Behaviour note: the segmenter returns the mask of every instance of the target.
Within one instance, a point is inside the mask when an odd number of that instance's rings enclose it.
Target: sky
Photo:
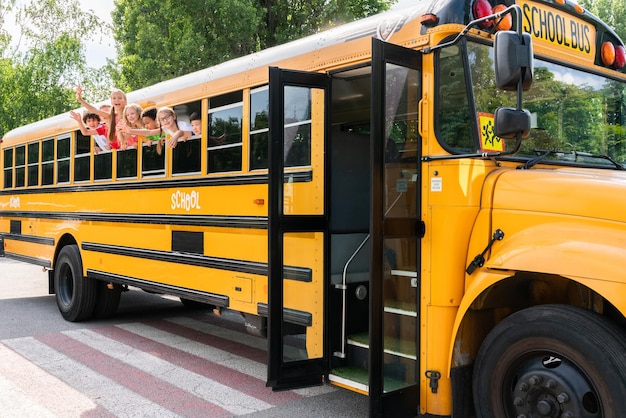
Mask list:
[[[109,58],[115,60],[116,56],[116,53],[114,45],[114,39],[103,40],[103,44],[92,42],[86,43],[86,58],[89,66],[95,68],[100,68],[106,64],[106,59]],[[111,24],[111,13],[114,8],[113,0],[78,0],[80,7],[86,11],[90,10],[106,22]]]
[[[95,68],[99,68],[105,65],[107,58],[116,59],[116,53],[113,39],[105,39],[100,43],[92,42],[86,43],[86,58],[90,67]],[[86,11],[90,10],[107,23],[111,23],[111,13],[114,8],[113,0],[74,0],[81,8]],[[4,23],[7,31],[11,34],[15,34],[15,22],[9,15]],[[18,0],[16,6],[20,6],[28,2],[25,0]]]

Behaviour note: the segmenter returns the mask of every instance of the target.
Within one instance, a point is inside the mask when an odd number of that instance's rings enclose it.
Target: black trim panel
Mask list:
[[[181,264],[217,269],[249,274],[267,276],[268,272],[268,268],[266,263],[220,258],[188,253],[182,253],[118,246],[95,243],[84,242],[81,246],[82,250],[117,255]],[[297,281],[312,282],[312,270],[308,268],[285,266],[285,278]]]
[[[55,242],[54,238],[46,238],[37,236],[13,234],[8,233],[6,234],[0,234],[5,239],[32,243],[45,245],[54,246]]]
[[[291,309],[287,308],[283,308],[283,321],[286,322],[307,327],[312,325],[312,314],[308,312]],[[265,303],[257,303],[257,313],[259,316],[268,317],[268,305]]]
[[[160,214],[157,216],[150,214],[106,213],[92,212],[50,212],[0,211],[0,217],[17,218],[51,219],[85,221],[97,222],[130,223],[176,225],[205,226],[221,227],[244,228],[267,229],[267,217],[225,216],[191,215],[174,215]]]
[[[4,252],[4,256],[8,258],[14,259],[31,264],[37,265],[41,266],[45,268],[51,268],[51,261],[39,258],[26,256],[8,252]]]
[[[50,187],[37,187],[14,189],[8,189],[0,190],[0,195],[44,194],[49,193],[81,192],[131,190],[198,187],[215,186],[230,186],[260,184],[268,184],[268,174],[253,174],[251,175],[245,175],[215,178],[208,178],[204,177],[200,178],[145,181],[119,181],[107,183],[102,183],[84,184],[68,186]],[[289,172],[288,174],[292,182],[311,182],[313,177],[312,170],[308,169],[303,171]]]
[[[22,234],[21,225],[22,227],[22,222],[21,220],[17,220],[11,219],[10,222],[9,233],[18,235]]]
[[[229,304],[229,297],[225,295],[215,294],[176,286],[161,284],[141,279],[109,273],[88,269],[87,276],[91,278],[108,282],[131,285],[145,290],[157,293],[163,293],[176,296],[194,300],[210,304],[221,307],[228,308]]]
[[[196,231],[181,231],[175,230],[171,232],[172,236],[171,243],[171,250],[175,252],[199,254],[200,255],[204,254],[204,233]]]

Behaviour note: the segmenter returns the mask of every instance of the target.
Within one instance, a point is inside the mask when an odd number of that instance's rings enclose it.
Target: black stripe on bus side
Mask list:
[[[47,238],[38,236],[18,234],[4,233],[6,234],[0,234],[0,237],[2,237],[6,240],[7,239],[12,240],[32,243],[45,245],[54,246],[55,242],[54,238]]]
[[[191,215],[141,214],[109,213],[93,212],[52,212],[0,211],[0,217],[13,218],[26,218],[51,219],[101,222],[124,223],[163,224],[198,226],[228,227],[235,228],[267,229],[267,217],[237,216],[219,216]]]
[[[130,257],[203,267],[257,275],[267,276],[268,272],[267,264],[263,263],[232,259],[220,258],[188,253],[183,253],[127,247],[117,246],[95,243],[84,242],[81,247],[83,250]],[[312,282],[312,270],[309,268],[285,266],[283,275],[286,279],[305,282]]]
[[[283,308],[283,321],[298,325],[307,326],[312,326],[312,314],[308,312],[287,308]],[[265,303],[257,303],[257,315],[268,317],[268,305]]]
[[[13,189],[6,189],[0,190],[0,195],[15,195],[80,192],[153,189],[206,187],[217,186],[230,186],[260,184],[267,184],[268,180],[267,174],[256,174],[254,175],[247,175],[212,178],[173,179],[167,180],[131,181],[128,182],[120,181],[105,183],[80,184],[68,186],[40,186],[27,188]],[[292,172],[287,173],[285,177],[285,181],[294,182],[311,182],[313,178],[313,174],[311,170]]]
[[[215,294],[171,285],[161,284],[154,282],[141,279],[88,269],[87,276],[91,278],[108,282],[122,284],[126,284],[140,288],[144,290],[159,293],[163,293],[176,296],[194,300],[226,308],[229,308],[229,297],[225,295]]]
[[[31,264],[37,265],[41,266],[45,268],[50,268],[52,263],[48,260],[35,257],[31,257],[13,253],[8,252],[4,252],[4,256],[8,258],[14,259]]]

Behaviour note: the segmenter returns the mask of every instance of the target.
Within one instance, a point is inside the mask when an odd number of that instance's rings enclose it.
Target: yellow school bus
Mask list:
[[[123,290],[129,287],[178,296],[185,302],[241,312],[251,333],[268,336],[268,385],[278,389],[331,383],[366,395],[371,416],[512,417],[618,417],[626,411],[626,182],[626,86],[624,45],[611,28],[571,0],[426,0],[127,94],[129,103],[172,107],[180,121],[199,111],[203,133],[161,150],[148,141],[130,149],[95,153],[93,139],[83,136],[67,113],[9,131],[0,145],[0,238],[4,255],[45,267],[61,314],[71,322],[114,315]]]

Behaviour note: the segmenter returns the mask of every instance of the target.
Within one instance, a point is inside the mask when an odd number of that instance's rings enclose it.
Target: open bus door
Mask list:
[[[324,74],[292,71],[271,67],[270,72],[269,172],[268,215],[269,219],[268,248],[268,385],[277,390],[323,384],[328,362],[324,326],[326,311],[326,287],[323,273],[326,267],[328,236],[328,204],[325,192],[328,180],[326,173],[326,117],[330,79]]]
[[[373,39],[372,48],[372,91],[370,127],[372,150],[371,154],[372,192],[371,247],[369,384],[370,416],[412,417],[417,415],[419,403],[419,336],[420,240],[423,229],[420,217],[420,173],[421,141],[419,135],[418,109],[421,98],[421,57],[419,52]]]

